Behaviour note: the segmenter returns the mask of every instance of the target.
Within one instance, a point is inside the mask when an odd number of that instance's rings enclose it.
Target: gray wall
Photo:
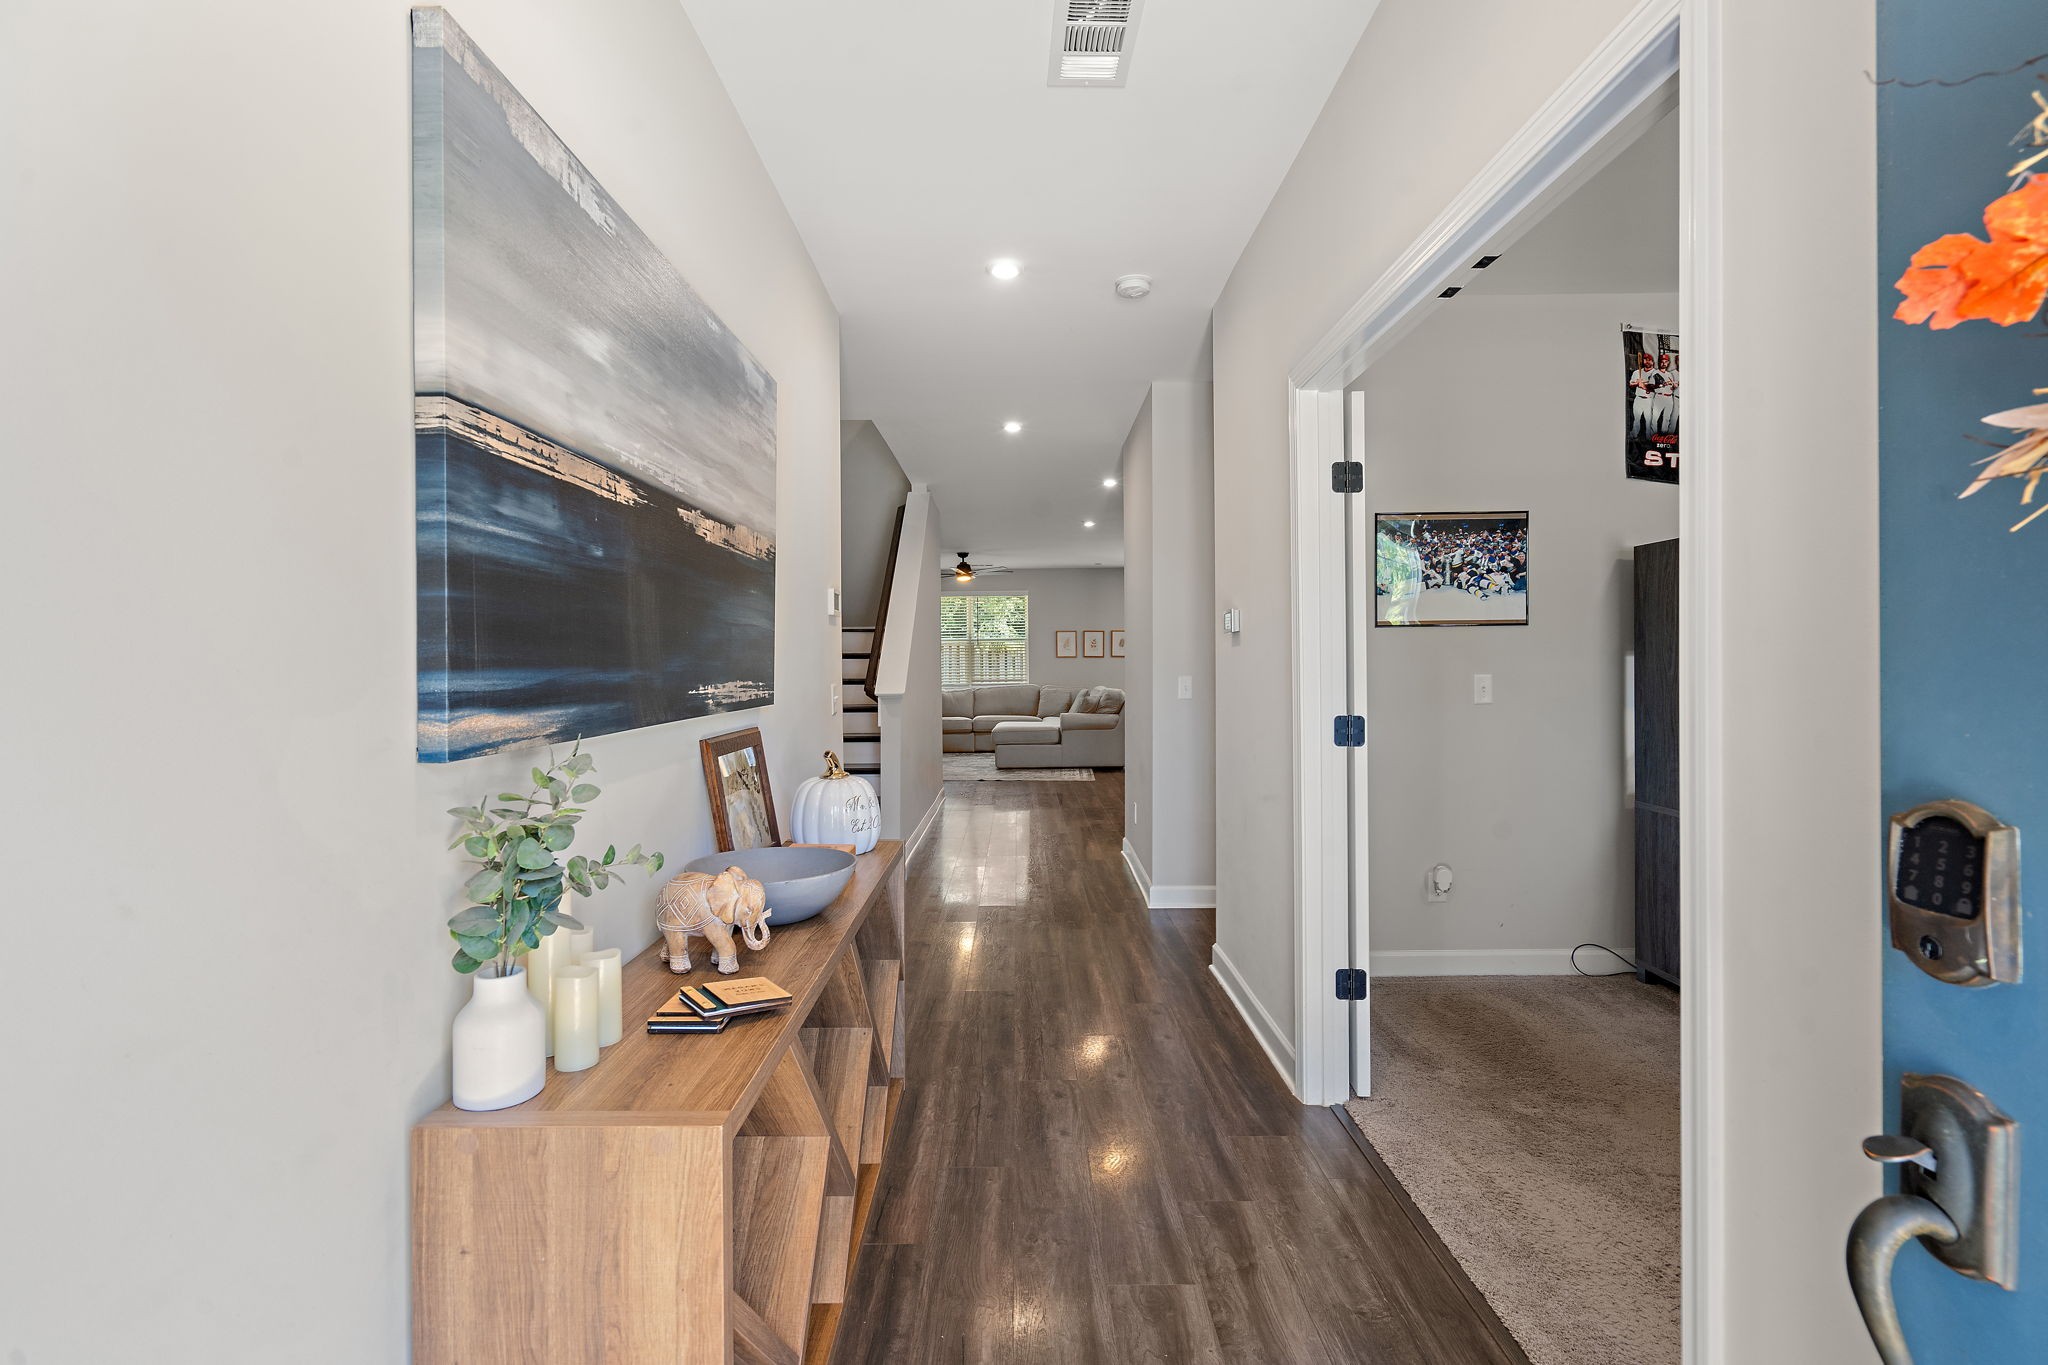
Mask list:
[[[1676,295],[1464,296],[1426,320],[1361,380],[1367,506],[1377,513],[1528,509],[1531,529],[1529,624],[1517,627],[1374,629],[1366,645],[1372,969],[1376,972],[1571,971],[1566,952],[1586,941],[1632,950],[1632,816],[1623,791],[1623,659],[1632,647],[1631,546],[1678,535],[1678,487],[1623,477],[1620,326],[1625,322],[1676,328]],[[1447,902],[1425,902],[1424,872],[1439,860],[1451,864],[1457,880]],[[1495,702],[1472,703],[1472,674],[1492,674]],[[1472,408],[1473,374],[1486,375],[1484,410]],[[1473,430],[1514,414],[1496,440]]]
[[[908,495],[905,506],[904,542],[899,550],[889,629],[885,633],[878,691],[882,759],[883,837],[908,839],[920,834],[943,791],[939,624],[939,576],[927,569],[944,545],[938,507],[930,491],[920,488]]]
[[[912,487],[889,445],[872,421],[841,421],[841,520],[843,619],[847,626],[873,626],[881,595],[881,587],[896,517]]]
[[[10,499],[49,514],[17,519],[0,551],[9,580],[38,586],[9,600],[8,638],[49,642],[50,667],[9,671],[14,761],[35,792],[10,815],[11,839],[63,882],[34,894],[37,951],[7,953],[0,999],[25,1042],[12,1053],[10,1086],[50,1121],[0,1121],[6,1236],[0,1251],[0,1358],[41,1362],[396,1362],[408,1358],[408,1128],[448,1095],[448,1027],[469,989],[446,965],[464,865],[448,850],[448,808],[524,781],[531,751],[436,767],[416,765],[408,5],[402,0],[280,7],[219,0],[167,15],[145,0],[110,0],[87,17],[56,7],[8,6],[0,23],[0,85],[10,173],[43,207],[0,215],[0,256],[36,267],[10,277],[0,369],[23,399],[0,406],[0,448],[12,453]],[[777,380],[777,703],[771,708],[594,739],[598,799],[577,847],[643,843],[677,863],[713,848],[697,740],[739,725],[763,727],[777,792],[791,794],[838,735],[828,704],[839,648],[822,596],[839,575],[839,349],[835,310],[684,13],[672,0],[464,0],[458,19]],[[655,884],[632,876],[586,906],[599,943],[636,951],[651,941]]]
[[[1214,572],[1214,482],[1210,384],[1160,381],[1153,384],[1124,447],[1125,598],[1132,629],[1127,674],[1134,715],[1127,725],[1127,836],[1154,906],[1204,906],[1214,904],[1215,851]],[[1191,697],[1177,695],[1181,677],[1191,680]]]
[[[1107,657],[1109,630],[1126,627],[1122,567],[1033,569],[980,577],[965,586],[932,574],[941,595],[1025,595],[1029,596],[1030,680],[1037,684],[1076,688],[1097,685],[1125,688],[1127,659]],[[1080,658],[1078,631],[1101,628],[1105,633],[1105,658]],[[1055,658],[1055,631],[1075,629],[1077,658]]]
[[[1715,465],[1694,454],[1685,497],[1720,510],[1716,545],[1694,545],[1692,564],[1719,555],[1705,617],[1711,691],[1692,697],[1688,743],[1712,761],[1702,780],[1725,841],[1693,863],[1709,900],[1688,910],[1727,949],[1718,979],[1689,985],[1704,1046],[1686,1057],[1709,1088],[1696,1169],[1712,1181],[1696,1210],[1708,1250],[1687,1265],[1708,1291],[1715,1360],[1857,1360],[1869,1351],[1840,1272],[1840,1232],[1882,1182],[1844,1153],[1881,1120],[1878,1010],[1877,703],[1874,231],[1873,7],[1865,0],[1721,0],[1688,8],[1687,63],[1711,57],[1710,78],[1687,81],[1687,158],[1701,155],[1709,127],[1720,140],[1713,193],[1692,207],[1709,223],[1710,315],[1679,319],[1687,344],[1689,431],[1713,433]],[[1290,1047],[1297,1027],[1289,586],[1288,372],[1634,10],[1631,0],[1475,1],[1384,0],[1216,305],[1217,608],[1243,608],[1246,631],[1218,650],[1218,948]],[[1817,437],[1813,386],[1786,380],[1788,338],[1806,338],[1820,319],[1830,334],[1824,434]],[[1784,224],[1829,221],[1829,251],[1785,252]],[[1828,610],[1799,610],[1786,595],[1825,581]],[[1800,952],[1756,951],[1782,939],[1789,914],[1798,922]],[[1798,888],[1788,897],[1752,894],[1758,885]]]

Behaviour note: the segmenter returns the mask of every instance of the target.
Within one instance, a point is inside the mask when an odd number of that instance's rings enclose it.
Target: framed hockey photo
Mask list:
[[[1098,659],[1106,656],[1106,632],[1099,629],[1091,629],[1082,631],[1082,657]]]
[[[1527,511],[1429,514],[1381,513],[1375,519],[1376,626],[1526,625],[1528,621],[1529,552]]]
[[[1623,405],[1625,440],[1625,473],[1628,478],[1677,484],[1680,477],[1679,339],[1677,333],[1624,326],[1622,330]]]
[[[1055,635],[1055,658],[1068,659],[1078,657],[1078,632],[1074,630],[1056,630]]]

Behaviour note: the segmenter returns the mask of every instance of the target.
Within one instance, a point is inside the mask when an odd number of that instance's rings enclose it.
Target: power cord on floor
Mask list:
[[[1583,943],[1572,948],[1569,960],[1575,972],[1582,976],[1593,977],[1602,977],[1620,975],[1637,974],[1640,970],[1636,963],[1625,955],[1605,945],[1596,943]],[[1592,973],[1580,968],[1576,960],[1577,952],[1587,948],[1592,948],[1606,953],[1627,964],[1626,971],[1614,972]]]

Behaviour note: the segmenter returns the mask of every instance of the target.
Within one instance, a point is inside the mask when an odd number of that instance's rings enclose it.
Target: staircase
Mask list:
[[[843,627],[842,632],[842,694],[848,699],[842,707],[842,744],[840,756],[848,772],[868,776],[879,791],[881,748],[878,702],[865,691],[876,641],[874,627]]]

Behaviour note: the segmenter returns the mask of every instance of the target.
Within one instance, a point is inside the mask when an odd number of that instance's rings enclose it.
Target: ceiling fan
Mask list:
[[[970,563],[970,551],[965,550],[957,552],[959,562],[951,568],[941,568],[940,577],[960,583],[973,582],[978,576],[1013,572],[1007,566]]]

